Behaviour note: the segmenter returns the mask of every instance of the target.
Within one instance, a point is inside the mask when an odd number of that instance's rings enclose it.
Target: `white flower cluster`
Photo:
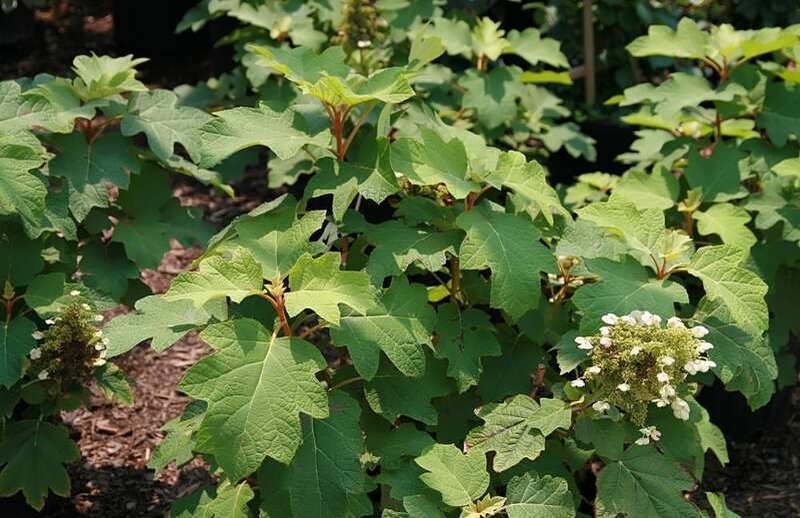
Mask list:
[[[617,369],[615,363],[605,363],[602,358],[625,358],[621,355],[638,356],[647,350],[655,362],[656,368],[648,372],[647,376],[655,376],[658,388],[658,397],[649,401],[660,408],[670,407],[675,417],[681,420],[689,420],[690,404],[678,395],[677,387],[686,377],[680,371],[690,375],[707,372],[716,366],[715,362],[706,357],[705,353],[714,347],[708,342],[701,339],[709,333],[707,328],[700,325],[688,328],[679,317],[670,317],[662,328],[663,318],[648,311],[635,311],[621,317],[612,313],[601,316],[604,325],[596,336],[581,336],[574,338],[578,349],[588,351],[595,363],[585,369],[586,377],[580,377],[570,382],[573,387],[580,388],[610,365],[612,371],[617,370],[614,389],[609,392],[607,387],[602,393],[605,398],[593,402],[592,407],[597,413],[605,413],[614,404],[623,404],[622,395],[615,395],[615,390],[625,394],[641,384],[642,380],[626,380],[632,376],[630,367],[626,369]],[[648,342],[650,334],[641,329],[637,331],[628,327],[615,331],[616,326],[651,326],[661,330],[654,330],[655,336],[666,336],[682,345],[675,349],[662,345],[655,347]],[[635,442],[643,445],[660,439],[661,433],[652,426],[639,429],[643,436]],[[673,331],[664,335],[666,328],[676,328],[681,330],[682,335]],[[641,372],[638,362],[631,364],[637,372]],[[681,366],[676,358],[686,362]],[[616,347],[614,340],[622,340]],[[651,387],[648,398],[653,397]],[[660,338],[654,343],[660,343]]]
[[[107,348],[109,340],[103,336],[102,330],[97,329],[94,334],[94,337],[100,340],[94,345],[94,349],[100,353],[93,364],[96,367],[106,364]],[[37,346],[31,349],[28,353],[28,357],[32,360],[38,360],[42,358],[42,348]],[[45,337],[45,333],[41,331],[37,330],[30,335],[37,341],[42,341]],[[61,317],[55,317],[45,319],[45,325],[52,326],[61,320]],[[39,372],[37,376],[39,380],[44,380],[49,379],[49,373],[46,369]],[[103,314],[97,314],[92,318],[96,322],[102,322],[104,318]],[[80,290],[72,290],[68,294],[73,297],[77,297],[81,295]],[[92,307],[88,304],[82,302],[81,308],[86,311],[91,311]]]

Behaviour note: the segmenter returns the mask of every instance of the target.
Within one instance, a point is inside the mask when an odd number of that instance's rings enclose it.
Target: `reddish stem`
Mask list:
[[[286,315],[283,294],[273,297],[267,294],[263,294],[263,298],[269,302],[277,312],[282,330],[285,336],[292,336],[293,334]]]

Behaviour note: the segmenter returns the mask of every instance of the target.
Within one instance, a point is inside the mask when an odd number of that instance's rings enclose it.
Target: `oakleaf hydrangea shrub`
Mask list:
[[[214,351],[189,369],[178,387],[193,400],[182,416],[164,425],[165,439],[150,463],[155,470],[203,456],[218,481],[174,503],[172,516],[360,517],[621,516],[652,518],[704,515],[686,494],[699,486],[709,452],[727,464],[726,441],[696,397],[715,382],[743,395],[754,410],[766,404],[795,368],[786,344],[799,333],[790,308],[797,281],[797,134],[782,120],[797,97],[793,64],[800,37],[794,28],[739,32],[728,26],[703,28],[685,19],[674,29],[656,26],[628,48],[637,58],[668,53],[675,71],[662,83],[637,85],[613,101],[639,109],[624,120],[643,127],[630,152],[619,158],[631,167],[621,178],[599,171],[557,191],[537,158],[568,143],[589,157],[590,143],[556,120],[569,114],[536,82],[562,77],[557,70],[526,70],[501,60],[567,67],[557,43],[533,29],[517,32],[473,13],[455,18],[434,4],[346,2],[342,10],[317,2],[204,2],[188,15],[184,26],[201,26],[208,17],[230,15],[257,27],[230,35],[244,68],[197,88],[150,92],[135,78],[136,59],[87,57],[76,62],[77,79],[58,81],[76,96],[66,119],[44,132],[28,118],[28,84],[2,83],[12,95],[16,144],[38,159],[10,169],[0,152],[0,173],[46,187],[40,201],[65,188],[68,219],[50,219],[53,230],[28,213],[3,204],[6,276],[4,341],[14,352],[0,379],[12,402],[0,450],[0,495],[21,491],[38,508],[47,492],[69,492],[62,464],[78,456],[64,429],[48,421],[64,404],[36,399],[56,371],[53,344],[76,341],[82,365],[114,357],[147,340],[160,352],[193,330]],[[209,236],[193,213],[176,205],[165,184],[168,170],[190,175],[230,192],[221,181],[231,164],[250,161],[268,149],[268,182],[292,187]],[[127,295],[140,268],[156,265],[171,238],[205,242],[206,252],[161,295]],[[112,147],[129,183],[106,167],[81,183],[56,162],[71,150],[60,131],[77,145]],[[59,473],[58,483],[42,483],[24,462],[42,444],[54,445],[47,469]],[[113,318],[98,335],[86,318],[129,298],[135,311]],[[101,386],[119,395],[120,382],[108,364],[96,367]],[[721,495],[708,496],[719,517],[729,515]],[[375,21],[380,30],[366,38],[360,16]],[[56,157],[35,154],[41,138]],[[65,327],[64,314],[79,317]]]
[[[797,268],[797,233],[790,214],[795,208],[797,137],[764,117],[771,87],[794,99],[788,60],[800,37],[789,28],[740,33],[727,26],[702,29],[685,20],[674,30],[657,26],[630,47],[636,57],[671,51],[680,70],[659,86],[645,84],[625,93],[624,105],[645,104],[635,119],[662,129],[644,134],[622,159],[632,167],[621,177],[596,172],[557,192],[543,167],[511,142],[510,128],[475,119],[465,125],[420,81],[445,53],[475,60],[475,68],[459,76],[486,83],[509,71],[495,62],[504,53],[539,49],[491,21],[434,20],[442,31],[411,31],[396,41],[390,16],[386,49],[408,37],[408,52],[374,60],[367,71],[357,49],[299,43],[309,33],[288,21],[282,37],[241,47],[266,76],[256,105],[219,109],[197,130],[199,166],[212,169],[235,155],[265,148],[277,157],[277,178],[287,178],[293,189],[231,222],[214,236],[192,270],[176,277],[167,293],[138,300],[135,313],[117,317],[104,328],[112,358],[148,338],[161,351],[193,329],[215,351],[188,370],[179,387],[194,400],[181,417],[166,424],[164,444],[153,456],[155,470],[202,455],[220,481],[174,503],[172,515],[308,517],[391,516],[607,516],[666,517],[703,515],[686,493],[699,487],[708,453],[727,464],[726,441],[696,397],[715,382],[743,395],[754,410],[768,403],[781,370],[793,369],[781,348],[798,330],[777,303]],[[744,78],[766,82],[766,99],[751,99],[752,90],[727,83],[757,55],[765,62]],[[681,60],[698,59],[720,74],[719,89]],[[727,513],[722,495],[707,495],[720,517]],[[466,96],[454,101],[463,115],[471,107]],[[668,81],[691,83],[694,98]],[[310,173],[308,181],[298,182],[298,171]]]

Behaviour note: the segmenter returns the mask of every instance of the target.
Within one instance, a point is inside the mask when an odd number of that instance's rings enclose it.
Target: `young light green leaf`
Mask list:
[[[569,429],[572,416],[570,408],[559,399],[541,399],[538,403],[525,394],[520,394],[501,403],[485,405],[476,411],[476,415],[484,420],[485,424],[470,431],[465,442],[469,449],[483,453],[491,451],[496,452],[493,465],[494,470],[498,472],[511,468],[526,458],[533,460],[545,449],[545,437],[558,428]]]
[[[715,518],[741,518],[741,516],[728,508],[724,495],[710,492],[706,492],[705,494],[715,514]]]
[[[495,335],[495,329],[490,320],[489,315],[479,310],[471,308],[462,310],[454,303],[449,303],[439,307],[436,328],[436,346],[434,350],[436,358],[448,359],[448,366],[447,375],[456,380],[459,392],[464,392],[470,387],[476,385],[483,370],[481,358],[485,356],[501,356],[501,350],[500,345]]]
[[[614,192],[623,197],[635,205],[637,209],[651,209],[668,210],[674,206],[680,190],[680,186],[677,180],[667,168],[657,167],[652,174],[635,170],[627,172],[614,187]]]
[[[684,499],[682,492],[691,490],[693,481],[683,470],[652,447],[633,446],[626,450],[620,459],[607,463],[598,476],[598,494],[595,503],[598,515],[604,517],[615,517],[622,513],[632,517],[651,518],[688,518],[697,516],[695,508]]]
[[[496,166],[483,180],[498,188],[507,187],[522,197],[529,203],[534,204],[549,223],[553,224],[553,214],[569,215],[563,207],[555,190],[548,184],[545,170],[536,160],[527,161],[524,155],[516,151],[509,151],[501,155]]]
[[[657,244],[663,233],[665,227],[663,210],[651,208],[639,210],[634,203],[622,196],[613,194],[607,202],[593,203],[576,211],[582,219],[588,220],[622,238],[632,250],[637,251],[637,257],[645,264],[651,263],[649,256],[656,255]]]
[[[748,250],[757,242],[757,238],[746,225],[752,218],[744,208],[728,203],[720,203],[713,205],[706,210],[693,213],[692,217],[697,221],[697,228],[700,234],[705,235],[715,234],[719,235],[723,243],[744,250]]]
[[[484,204],[460,215],[457,219],[457,225],[468,233],[460,248],[459,254],[462,269],[471,270],[491,269],[491,306],[506,311],[513,320],[517,320],[527,311],[537,306],[540,296],[540,272],[550,270],[553,266],[554,260],[548,249],[539,242],[539,232],[527,216],[508,214],[492,210]]]
[[[444,184],[452,195],[460,199],[465,198],[471,192],[479,190],[479,184],[467,178],[468,166],[466,149],[461,141],[455,138],[446,141],[436,132],[427,128],[421,128],[421,140],[408,137],[404,137],[397,140],[391,145],[391,163],[394,170],[404,176],[412,183],[416,185],[431,185]]]
[[[311,134],[305,119],[291,108],[281,112],[274,111],[262,102],[257,108],[240,107],[216,112],[214,117],[198,130],[202,146],[202,156],[199,162],[200,167],[211,167],[240,150],[255,146],[266,146],[282,159],[291,158],[307,144],[326,146],[330,138],[330,132],[326,130]]]
[[[536,65],[541,62],[555,67],[564,68],[570,67],[566,56],[560,50],[561,43],[555,39],[549,38],[542,38],[540,30],[533,28],[528,28],[521,32],[514,30],[510,31],[508,35],[508,41],[512,52],[523,58],[532,65]]]
[[[482,17],[473,28],[471,34],[471,43],[472,51],[475,56],[484,56],[491,61],[495,60],[502,54],[511,51],[509,41],[503,37],[506,32],[500,28],[501,23],[494,21],[487,17]]]
[[[625,48],[635,57],[656,56],[669,56],[681,58],[703,59],[706,55],[706,47],[709,41],[709,35],[701,30],[695,21],[687,17],[681,19],[675,31],[668,27],[661,25],[656,25],[648,27],[648,35],[638,37]]]
[[[145,340],[151,339],[150,346],[157,351],[162,351],[171,346],[190,331],[209,322],[213,318],[223,320],[227,314],[227,306],[219,299],[210,302],[203,307],[198,307],[190,300],[178,300],[170,302],[159,296],[144,297],[136,302],[136,312],[117,316],[103,327],[104,337],[108,340],[107,353],[110,358],[126,352]]]
[[[440,493],[445,504],[454,507],[460,507],[469,505],[485,493],[489,485],[489,475],[486,470],[486,458],[484,452],[472,451],[464,454],[453,445],[435,444],[422,455],[416,458],[415,462],[428,472],[421,475],[420,479],[427,485]]]
[[[564,479],[555,477],[549,475],[541,476],[534,472],[529,472],[513,478],[507,484],[505,510],[510,518],[573,518],[575,514],[574,502],[567,483]]]
[[[144,133],[147,137],[150,148],[160,160],[167,161],[175,152],[175,144],[179,142],[194,160],[200,160],[202,142],[197,130],[213,118],[204,111],[189,107],[176,107],[177,97],[171,90],[155,90],[150,92],[132,94],[128,104],[128,110],[122,120],[121,127],[122,134],[128,136]]]
[[[261,294],[263,285],[263,275],[261,267],[246,249],[240,247],[235,249],[230,258],[217,255],[211,256],[201,261],[197,271],[184,272],[174,279],[167,293],[162,296],[167,303],[182,300],[191,300],[197,308],[203,308],[211,300],[228,297],[234,302],[240,302],[248,296]]]
[[[201,360],[187,372],[180,384],[181,389],[190,396],[208,402],[208,409],[197,433],[197,450],[212,454],[231,480],[238,480],[256,470],[267,455],[286,465],[291,461],[302,440],[299,412],[318,418],[326,418],[329,414],[327,393],[314,375],[325,367],[325,362],[319,351],[312,345],[300,339],[284,337],[277,338],[255,320],[238,319],[208,326],[200,336],[218,352]]]
[[[285,305],[289,316],[295,316],[305,309],[310,309],[326,321],[338,326],[340,322],[340,313],[339,304],[344,304],[360,314],[366,314],[377,302],[366,273],[361,271],[340,271],[340,255],[336,253],[327,253],[314,260],[310,254],[306,253],[298,259],[289,276],[290,291],[285,296]]]
[[[73,61],[73,70],[77,76],[73,83],[73,87],[80,97],[86,101],[101,98],[127,92],[146,91],[147,87],[135,78],[137,72],[134,67],[147,61],[144,57],[134,59],[132,55],[115,58],[108,56],[98,56],[93,54],[89,56],[77,56]]]
[[[21,490],[30,506],[39,511],[43,508],[45,498],[50,491],[62,497],[68,497],[70,493],[70,480],[64,465],[79,458],[79,451],[75,443],[71,440],[67,429],[41,420],[18,420],[7,424],[0,447],[0,465],[4,466],[0,474],[0,496],[9,497]]]
[[[347,347],[356,369],[364,379],[371,380],[378,371],[380,350],[384,352],[390,360],[403,374],[413,377],[423,376],[425,369],[425,353],[421,346],[425,345],[432,346],[432,336],[436,315],[433,309],[427,302],[427,292],[424,286],[419,284],[409,284],[407,279],[401,277],[396,279],[383,295],[378,304],[371,308],[364,315],[354,314],[346,315],[341,320],[340,327],[331,329],[331,335],[335,345]]]

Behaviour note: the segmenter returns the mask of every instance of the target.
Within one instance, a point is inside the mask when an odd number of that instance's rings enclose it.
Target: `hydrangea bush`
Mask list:
[[[497,62],[501,55],[514,55],[532,64],[558,47],[530,30],[504,33],[492,20],[452,20],[410,4],[393,9],[385,32],[351,39],[317,27],[362,28],[350,1],[346,23],[320,4],[232,2],[242,18],[267,20],[272,34],[242,32],[242,62],[251,80],[261,74],[256,99],[215,98],[212,114],[183,106],[168,92],[130,95],[120,125],[122,135],[146,133],[152,162],[219,184],[219,171],[249,152],[269,149],[269,182],[292,184],[290,191],[239,217],[206,241],[206,253],[163,294],[137,298],[134,311],[112,319],[98,336],[82,323],[43,334],[46,345],[59,336],[82,335],[81,366],[97,356],[88,346],[107,339],[107,357],[122,355],[146,339],[159,352],[194,330],[214,351],[186,372],[179,388],[193,399],[182,416],[164,425],[166,437],[150,463],[155,470],[202,455],[219,481],[174,503],[171,515],[218,517],[572,517],[576,516],[664,518],[705,515],[686,495],[701,482],[708,454],[727,464],[726,441],[696,397],[715,382],[743,395],[754,409],[765,405],[795,369],[786,345],[799,332],[790,310],[797,279],[798,146],[789,106],[799,98],[793,66],[800,39],[795,28],[736,31],[727,25],[705,29],[685,19],[676,30],[657,26],[629,47],[635,57],[670,53],[675,71],[661,85],[640,84],[613,101],[639,109],[624,120],[648,127],[622,160],[632,167],[621,178],[596,172],[567,187],[552,188],[538,152],[514,137],[533,128],[523,92],[509,102],[491,92],[514,92],[525,73]],[[16,436],[8,433],[0,444],[0,489],[42,496],[48,487],[14,484]],[[452,86],[445,65],[456,55],[475,63],[458,75],[487,91],[442,98],[432,84]],[[140,239],[125,240],[127,219],[120,217],[107,244],[118,240],[137,265],[157,224],[142,217]],[[16,384],[53,370],[22,359]],[[715,516],[732,516],[720,495],[708,494]],[[62,312],[85,313],[68,288]],[[12,282],[5,300],[17,320],[15,288],[28,282]],[[143,210],[141,198],[121,196],[117,199]],[[199,89],[179,92],[183,101],[202,97]],[[92,82],[75,82],[76,92],[92,90]],[[221,2],[203,2],[199,11],[220,8]],[[25,337],[22,358],[36,347]],[[296,14],[314,8],[317,19]],[[31,308],[40,298],[25,295]]]

